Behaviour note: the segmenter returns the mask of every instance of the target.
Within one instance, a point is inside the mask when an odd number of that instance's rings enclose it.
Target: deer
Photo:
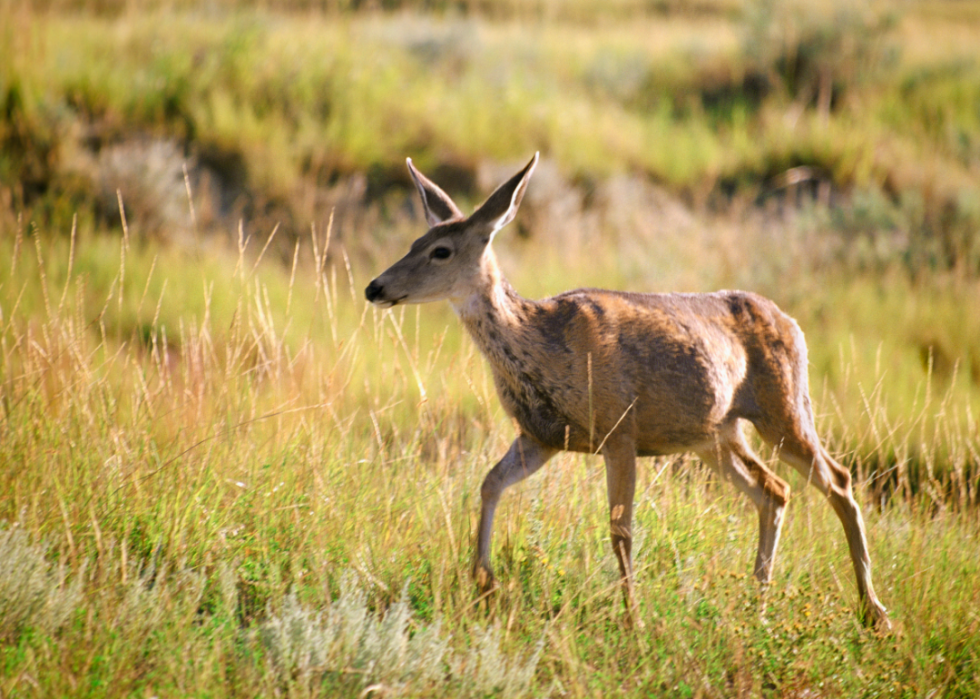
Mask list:
[[[618,566],[628,620],[638,620],[632,557],[632,522],[638,458],[691,452],[753,502],[758,514],[759,535],[754,574],[764,591],[770,584],[790,487],[753,452],[741,428],[748,421],[784,463],[795,468],[826,497],[844,528],[859,593],[858,616],[865,625],[884,631],[891,627],[886,609],[875,594],[864,523],[849,471],[831,456],[818,437],[809,393],[807,347],[799,324],[767,298],[748,291],[719,291],[712,293],[637,293],[587,288],[569,291],[538,301],[522,298],[502,275],[491,245],[496,234],[514,219],[538,160],[537,152],[527,165],[499,187],[468,218],[439,186],[428,179],[407,159],[408,170],[420,196],[429,231],[413,242],[407,253],[365,287],[366,300],[382,308],[447,300],[488,364],[501,405],[518,427],[517,437],[482,482],[480,514],[472,573],[481,594],[489,595],[498,587],[490,561],[494,514],[504,490],[537,472],[559,451],[599,454],[604,458],[611,542]]]

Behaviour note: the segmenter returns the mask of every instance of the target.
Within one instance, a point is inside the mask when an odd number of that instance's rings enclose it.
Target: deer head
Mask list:
[[[453,201],[442,189],[419,172],[408,158],[407,166],[420,194],[429,230],[413,243],[408,253],[368,285],[364,293],[368,301],[386,308],[399,304],[422,303],[447,299],[457,306],[487,282],[488,267],[494,268],[490,245],[495,234],[514,219],[538,159],[537,153],[524,168],[501,186],[469,217],[465,217]]]

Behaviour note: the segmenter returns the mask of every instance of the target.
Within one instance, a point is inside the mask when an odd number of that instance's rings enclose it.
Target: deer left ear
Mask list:
[[[496,189],[491,195],[473,214],[469,219],[474,222],[486,225],[491,229],[491,236],[512,221],[515,217],[519,206],[522,200],[528,184],[539,158],[539,153],[535,153],[530,162],[519,172],[509,180]]]

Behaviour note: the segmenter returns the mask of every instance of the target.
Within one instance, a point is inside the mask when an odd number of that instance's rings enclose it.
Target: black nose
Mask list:
[[[365,296],[368,302],[373,302],[381,298],[383,291],[383,285],[379,284],[376,279],[365,288]]]

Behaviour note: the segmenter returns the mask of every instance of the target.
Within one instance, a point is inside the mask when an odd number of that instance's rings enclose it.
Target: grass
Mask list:
[[[439,308],[381,313],[365,306],[356,282],[303,247],[293,270],[249,250],[207,253],[205,266],[180,265],[181,251],[80,232],[73,239],[39,234],[7,237],[0,244],[3,372],[2,509],[4,560],[29,560],[30,577],[4,567],[5,626],[0,660],[5,695],[359,695],[367,691],[409,696],[524,694],[825,695],[972,696],[980,679],[975,555],[975,476],[914,481],[896,449],[921,433],[926,453],[960,449],[964,464],[976,463],[976,437],[958,427],[959,394],[919,398],[924,419],[892,424],[879,387],[867,397],[870,432],[887,438],[866,448],[856,425],[838,432],[859,471],[875,460],[905,475],[902,497],[866,511],[880,595],[898,623],[898,633],[880,638],[861,629],[852,610],[856,600],[842,532],[824,501],[789,473],[795,491],[775,581],[764,598],[749,575],[756,531],[752,509],[687,458],[648,461],[637,495],[638,593],[647,631],[627,633],[607,534],[601,462],[568,454],[503,499],[494,554],[503,591],[489,606],[477,603],[467,574],[482,476],[512,438],[481,360]],[[813,370],[823,424],[835,424],[836,385]],[[843,356],[844,396],[863,358]],[[864,480],[860,493],[895,492]]]
[[[980,275],[977,263],[977,12],[967,3],[780,3],[767,23],[764,3],[508,2],[428,3],[428,12],[352,10],[347,3],[213,3],[207,13],[183,3],[0,3],[0,523],[0,696],[976,696],[980,690],[977,536],[980,489]],[[855,476],[869,531],[876,586],[898,629],[882,638],[858,626],[853,578],[840,525],[816,491],[777,464],[794,489],[772,587],[763,595],[750,575],[757,532],[753,509],[688,456],[643,460],[635,516],[637,594],[645,630],[627,631],[609,542],[602,463],[567,454],[505,495],[498,512],[493,557],[502,591],[480,602],[468,577],[482,478],[514,437],[484,364],[445,304],[382,312],[364,304],[362,288],[421,232],[402,161],[408,154],[467,208],[534,149],[545,154],[515,225],[497,237],[497,253],[517,289],[534,298],[588,285],[645,291],[745,288],[766,294],[799,320],[809,341],[811,390],[822,436]],[[796,166],[816,174],[813,182],[783,186]]]

